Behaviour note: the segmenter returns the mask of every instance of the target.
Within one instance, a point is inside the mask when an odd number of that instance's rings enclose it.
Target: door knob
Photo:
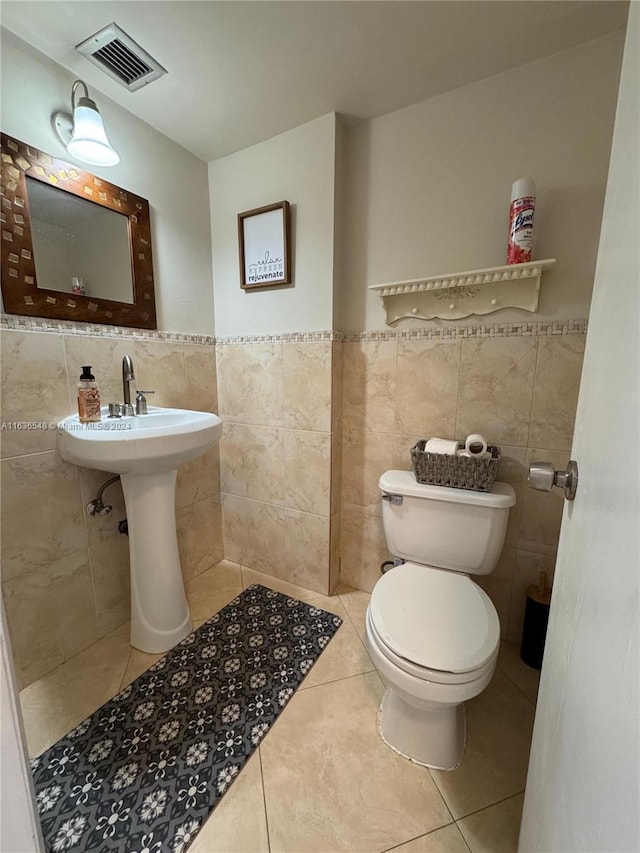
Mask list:
[[[569,460],[566,470],[555,470],[552,464],[547,462],[534,462],[529,465],[528,484],[531,488],[542,491],[550,491],[554,486],[564,489],[566,500],[574,500],[576,494],[578,481],[578,466],[574,460]]]

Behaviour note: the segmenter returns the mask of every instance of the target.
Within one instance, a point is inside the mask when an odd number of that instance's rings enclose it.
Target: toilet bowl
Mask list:
[[[466,576],[406,562],[386,573],[374,588],[366,616],[366,633],[367,645],[374,664],[387,686],[379,716],[380,733],[385,742],[396,751],[417,763],[440,769],[453,769],[460,764],[465,744],[463,703],[477,695],[488,685],[494,673],[499,645],[500,628],[497,614],[488,596]]]
[[[371,658],[387,687],[377,716],[381,738],[395,751],[417,763],[437,769],[454,769],[461,763],[465,745],[464,702],[478,695],[489,683],[495,671],[501,628],[496,610],[488,595],[470,578],[469,573],[486,574],[496,566],[504,540],[509,509],[516,497],[510,486],[497,483],[491,493],[479,493],[417,484],[411,472],[386,472],[380,480],[382,492],[395,500],[383,500],[383,521],[388,544],[393,541],[395,556],[407,560],[384,574],[375,585],[366,614],[366,641]]]

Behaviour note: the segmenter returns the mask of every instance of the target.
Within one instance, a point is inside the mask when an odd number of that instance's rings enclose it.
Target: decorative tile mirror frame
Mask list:
[[[2,133],[1,138],[1,253],[2,293],[5,311],[13,314],[151,329],[157,329],[154,289],[149,202],[107,181]],[[38,288],[26,177],[36,179],[63,192],[70,193],[127,217],[133,288],[133,303]]]

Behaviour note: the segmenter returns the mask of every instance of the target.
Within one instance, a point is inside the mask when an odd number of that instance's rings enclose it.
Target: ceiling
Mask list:
[[[375,117],[592,39],[625,26],[628,2],[585,0],[423,0],[414,3],[401,0],[297,0],[293,2],[185,0],[43,0],[3,0],[0,7],[1,24],[206,162],[244,148],[334,110],[354,118]],[[73,50],[76,45],[113,20],[168,70],[168,74],[136,92],[129,92]]]

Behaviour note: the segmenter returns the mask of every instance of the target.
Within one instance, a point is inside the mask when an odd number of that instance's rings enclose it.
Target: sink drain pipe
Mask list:
[[[87,514],[91,517],[98,515],[105,516],[112,512],[113,506],[103,503],[102,496],[105,490],[111,485],[120,480],[120,476],[116,475],[103,483],[98,492],[96,498],[89,502],[86,507]]]

